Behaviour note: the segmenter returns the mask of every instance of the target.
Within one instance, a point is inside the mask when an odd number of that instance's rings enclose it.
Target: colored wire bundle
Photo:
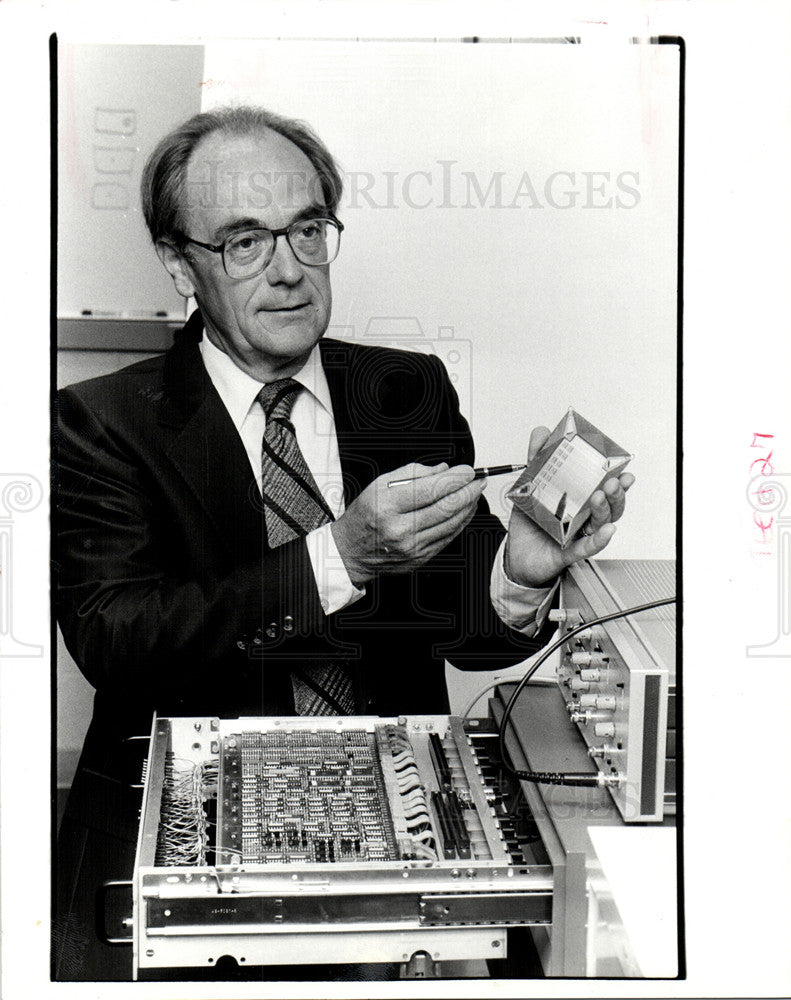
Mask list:
[[[170,752],[166,755],[155,863],[167,867],[205,865],[208,840],[206,816],[203,807],[206,796],[206,789],[211,787],[211,776],[207,776],[203,766],[183,761],[177,761]]]

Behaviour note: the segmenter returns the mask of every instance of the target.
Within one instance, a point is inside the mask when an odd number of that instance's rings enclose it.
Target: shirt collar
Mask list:
[[[232,419],[237,431],[241,428],[262,387],[262,383],[254,379],[238,367],[229,356],[219,349],[204,335],[199,346],[205,368]],[[292,377],[303,386],[328,413],[332,416],[332,407],[329,388],[321,360],[318,342],[314,347],[302,369]]]

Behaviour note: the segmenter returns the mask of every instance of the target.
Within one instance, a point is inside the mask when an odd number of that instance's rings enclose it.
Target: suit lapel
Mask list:
[[[383,471],[377,445],[380,435],[375,428],[365,425],[364,408],[355,405],[356,393],[360,391],[355,375],[355,362],[357,351],[354,345],[330,339],[322,339],[319,343],[323,365],[330,392],[344,486],[344,500],[347,507],[367,485]]]
[[[179,335],[165,362],[165,396],[160,413],[160,421],[176,430],[168,450],[169,457],[181,474],[221,535],[232,548],[242,551],[259,551],[265,534],[258,493],[243,444],[203,365],[198,346],[202,325],[199,314],[195,312]]]

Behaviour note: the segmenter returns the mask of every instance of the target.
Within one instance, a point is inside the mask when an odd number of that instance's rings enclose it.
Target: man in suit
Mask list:
[[[631,477],[610,481],[597,496],[586,534],[564,551],[516,510],[506,534],[481,497],[486,481],[473,479],[473,443],[445,371],[437,358],[323,339],[332,310],[329,266],[339,251],[341,179],[328,151],[307,127],[258,109],[240,108],[198,115],[161,141],[142,178],[144,212],[157,253],[181,294],[199,305],[167,354],[63,391],[58,397],[57,610],[67,647],[96,690],[94,713],[63,824],[58,879],[56,974],[65,978],[123,978],[105,950],[94,948],[84,927],[96,880],[130,875],[136,828],[136,801],[127,789],[123,761],[127,737],[148,732],[154,709],[161,715],[415,714],[447,712],[444,659],[464,668],[488,669],[521,661],[546,642],[548,631],[540,631],[558,574],[568,562],[596,554],[611,538]],[[537,448],[547,432],[541,429],[530,446]]]

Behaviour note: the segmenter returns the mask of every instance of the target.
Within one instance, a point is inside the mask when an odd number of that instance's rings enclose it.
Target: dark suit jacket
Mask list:
[[[62,887],[58,911],[65,922],[91,905],[91,879],[129,874],[136,826],[136,800],[127,792],[124,739],[149,733],[154,709],[161,715],[293,715],[290,667],[322,659],[343,661],[354,677],[360,714],[391,715],[447,712],[444,658],[466,669],[486,669],[521,661],[546,641],[546,634],[530,641],[502,626],[488,598],[490,567],[504,530],[482,499],[473,522],[451,545],[417,572],[375,580],[358,603],[327,618],[322,611],[303,539],[269,550],[260,500],[243,445],[203,366],[198,348],[203,322],[196,312],[166,354],[63,390],[56,399],[55,567],[57,614],[68,649],[96,691],[94,713],[64,822],[62,874],[70,875],[76,853],[94,867],[79,889]],[[320,349],[332,399],[347,505],[377,476],[410,462],[473,463],[473,443],[445,369],[436,357],[324,339]]]
[[[57,539],[58,616],[69,651],[97,691],[97,711],[148,727],[153,708],[164,714],[293,714],[289,665],[322,657],[345,661],[355,675],[361,711],[380,715],[447,711],[443,658],[464,668],[485,669],[522,660],[540,645],[501,626],[488,601],[489,572],[504,529],[482,500],[474,521],[452,545],[418,572],[374,581],[361,601],[329,618],[322,613],[304,540],[269,550],[260,502],[242,443],[202,364],[198,348],[202,320],[195,314],[167,354],[64,390],[57,399]],[[445,370],[436,357],[327,340],[320,341],[334,412],[347,506],[377,476],[409,462],[473,463],[473,443]]]

